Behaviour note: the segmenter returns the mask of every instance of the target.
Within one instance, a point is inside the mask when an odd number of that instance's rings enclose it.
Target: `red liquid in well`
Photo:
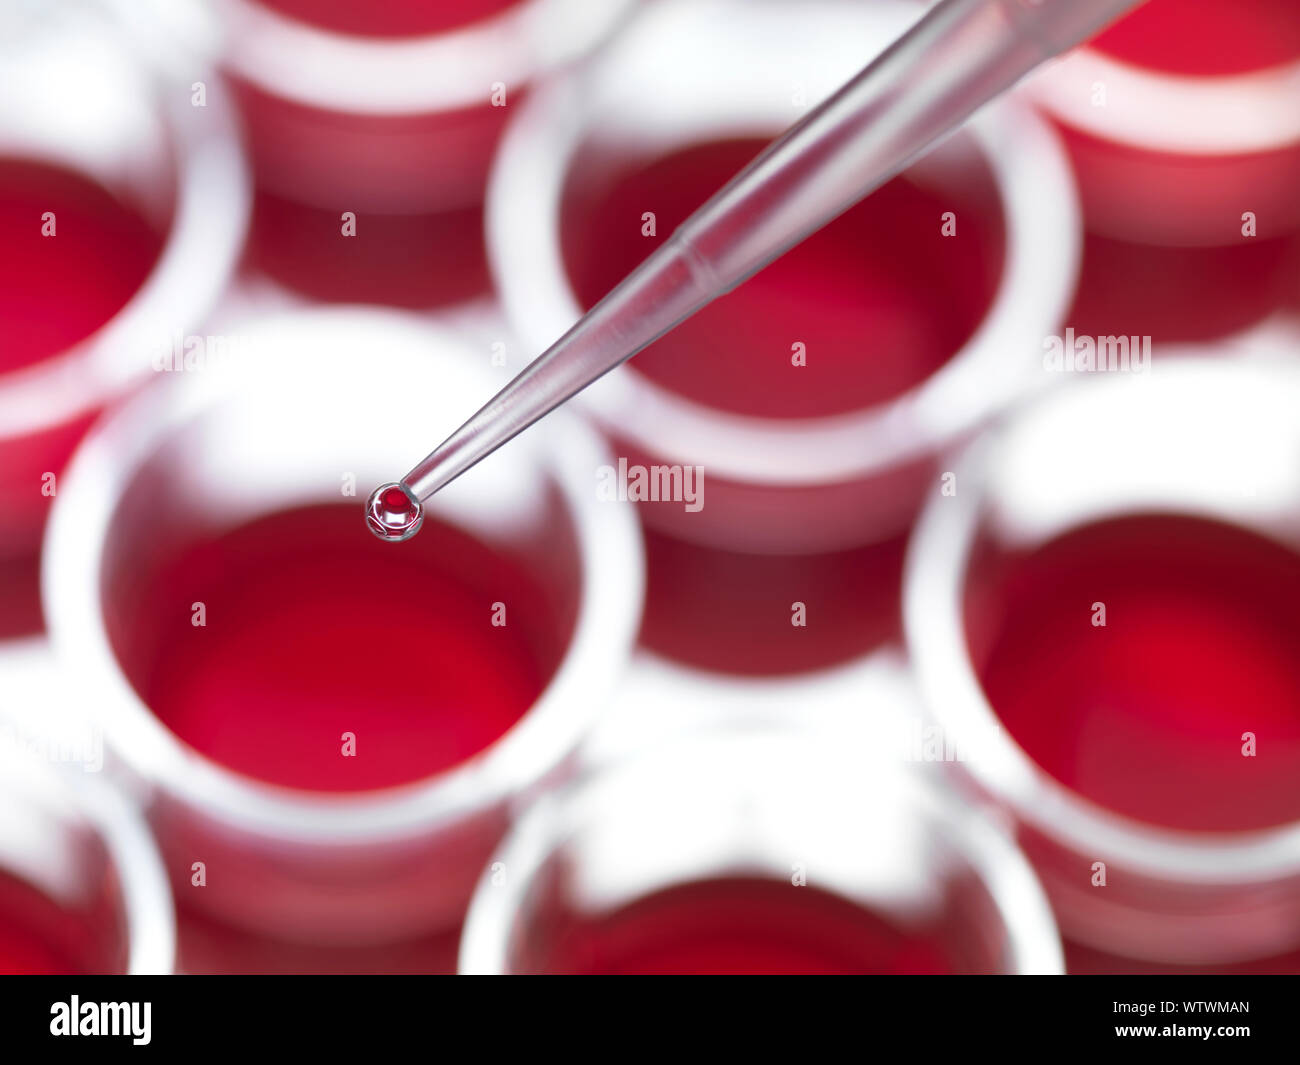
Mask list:
[[[0,872],[0,975],[57,975],[102,973],[108,971],[98,935],[87,927],[84,915],[66,912],[52,899],[25,881]]]
[[[460,925],[396,942],[363,945],[311,944],[278,940],[221,922],[186,906],[183,895],[178,902],[178,971],[188,975],[243,975],[247,974],[312,975],[364,974],[369,975],[452,975],[456,972],[460,933]]]
[[[1241,238],[1239,243],[1215,247],[1176,247],[1136,244],[1087,233],[1079,284],[1066,322],[1081,336],[1151,336],[1153,343],[1207,340],[1226,336],[1246,328],[1287,304],[1300,287],[1300,242],[1293,238]]]
[[[811,555],[765,555],[731,552],[680,541],[646,528],[647,587],[640,642],[661,655],[698,667],[744,675],[789,674],[832,666],[868,652],[900,635],[900,586],[906,537],[842,551]],[[792,625],[794,602],[805,604],[804,626]]]
[[[14,557],[0,557],[0,640],[36,635],[44,630],[43,613],[39,589],[39,558],[33,554]]]
[[[1228,964],[1178,965],[1167,963],[1145,961],[1108,953],[1067,940],[1063,943],[1068,973],[1072,975],[1155,975],[1162,974],[1185,975],[1300,975],[1300,952],[1295,952]]]
[[[0,159],[0,226],[6,237],[0,268],[0,373],[25,367],[59,353],[88,337],[114,317],[142,286],[160,255],[165,237],[144,216],[93,181],[61,167],[26,160]],[[43,235],[45,213],[54,213],[54,236]]]
[[[1018,744],[1053,777],[1099,805],[1143,821],[1181,829],[1231,831],[1278,825],[1300,817],[1300,656],[1295,653],[1300,624],[1300,555],[1254,534],[1208,520],[1168,516],[1141,516],[1083,526],[1024,555],[1009,558],[976,552],[967,604],[972,653],[991,704]],[[1094,602],[1106,604],[1106,627],[1093,627]],[[1245,732],[1256,734],[1256,756],[1242,756]]]
[[[339,303],[370,303],[416,309],[439,306],[471,299],[490,290],[490,282],[482,231],[482,210],[477,205],[434,214],[358,212],[355,236],[343,237],[339,211],[300,204],[261,190],[255,198],[248,254],[249,264],[284,285],[314,300]]]
[[[400,546],[381,543],[366,530],[357,506],[317,505],[279,512],[187,547],[155,572],[141,575],[138,605],[114,618],[111,589],[109,626],[119,658],[145,703],[181,740],[221,764],[259,780],[314,791],[348,792],[405,784],[456,766],[490,746],[514,725],[539,696],[563,655],[572,623],[518,560],[431,518],[416,538]],[[343,733],[356,735],[356,757],[343,757]],[[494,603],[506,604],[506,625],[492,626]],[[204,603],[206,626],[192,625],[195,602]]]
[[[1112,57],[1132,64],[1175,74],[1212,76],[1237,74],[1300,60],[1300,7],[1292,0],[1150,0],[1095,37],[1092,46]]]
[[[599,918],[548,930],[543,971],[561,974],[945,974],[957,971],[956,962],[934,931],[902,929],[836,895],[807,886],[797,887],[773,880],[734,878],[691,884],[663,890]]]
[[[969,339],[992,301],[1003,267],[1003,220],[995,186],[986,170],[972,168],[957,188],[939,192],[903,177],[894,180],[728,295],[716,301],[637,356],[631,368],[664,387],[719,410],[769,417],[813,417],[863,409],[907,391],[937,371]],[[564,257],[578,301],[590,308],[766,145],[757,139],[699,144],[650,161],[581,160],[573,167],[562,215]],[[949,210],[957,214],[957,236],[942,236],[942,215]],[[643,213],[655,213],[656,236],[642,236]],[[805,345],[806,366],[791,364],[794,344]]]
[[[369,3],[359,3],[355,0],[259,0],[264,7],[319,28],[345,34],[379,37],[397,37],[433,34],[454,30],[498,14],[518,4],[522,0],[381,0]]]

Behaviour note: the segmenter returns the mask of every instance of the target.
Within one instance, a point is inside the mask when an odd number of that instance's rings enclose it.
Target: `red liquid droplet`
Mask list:
[[[387,0],[383,3],[358,3],[354,0],[259,0],[263,6],[284,15],[326,30],[363,36],[396,37],[432,34],[457,29],[498,14],[518,4],[522,0]]]
[[[1264,828],[1300,818],[1300,659],[1295,653],[1300,624],[1300,557],[1282,546],[1231,526],[1194,518],[1144,516],[1087,525],[1024,555],[1005,557],[977,551],[966,603],[971,648],[990,702],[1016,741],[1048,773],[1089,800],[1133,818],[1174,828],[1225,831]],[[1243,757],[1244,732],[1257,735],[1257,756]],[[1094,603],[1105,603],[1106,627],[1092,625]]]
[[[1238,74],[1300,60],[1300,9],[1293,0],[1150,0],[1102,32],[1091,44],[1100,51],[1131,64],[1175,74],[1210,76]]]
[[[409,504],[408,496],[399,488],[394,487],[386,490],[382,493],[382,500],[385,507],[391,510],[400,510],[408,508]]]
[[[69,170],[28,160],[0,159],[0,228],[5,234],[5,252],[0,258],[0,319],[4,324],[4,336],[0,346],[0,373],[15,370],[58,354],[87,337],[113,318],[140,289],[159,258],[164,238],[142,215],[99,185]],[[42,235],[43,214],[54,213],[55,236]]]
[[[537,933],[540,971],[561,974],[861,974],[950,973],[961,969],[936,928],[902,929],[832,893],[758,878],[732,878],[691,884],[660,891],[602,917],[587,921],[549,922]]]
[[[863,409],[896,396],[929,377],[954,355],[972,334],[991,303],[1002,272],[1003,217],[993,180],[982,166],[965,173],[959,187],[940,193],[902,177],[895,179],[731,293],[719,299],[638,355],[629,366],[660,385],[719,410],[770,417],[813,417]],[[759,140],[733,140],[697,145],[651,161],[581,157],[572,168],[562,213],[563,253],[576,294],[584,306],[591,307],[765,145]],[[957,212],[958,236],[943,237],[940,226],[944,211]],[[642,213],[656,213],[656,237],[642,236]],[[792,366],[792,344],[805,344],[807,366]]]
[[[259,780],[315,791],[361,791],[411,783],[460,764],[502,737],[534,703],[564,656],[577,607],[567,577],[554,582],[452,526],[429,520],[421,535],[399,551],[360,532],[355,507],[324,504],[282,511],[175,551],[109,591],[109,636],[127,675],[148,706],[181,740],[221,764]],[[355,733],[357,757],[341,756],[343,732]],[[491,625],[495,602],[507,604],[506,626]],[[206,626],[192,625],[193,603],[204,602]],[[551,544],[562,569],[565,546]]]

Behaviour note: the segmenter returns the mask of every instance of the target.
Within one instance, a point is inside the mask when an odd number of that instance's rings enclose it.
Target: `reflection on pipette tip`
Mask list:
[[[366,514],[367,526],[376,537],[387,542],[401,542],[413,537],[422,525],[424,514],[421,504],[403,483],[393,482],[380,485],[368,499]]]
[[[1079,43],[1145,0],[945,0],[934,5],[900,38],[832,96],[796,123],[703,205],[630,274],[407,475],[401,487],[413,483],[420,498],[427,498],[509,440],[711,302],[735,287],[870,193],[924,150],[1041,63]]]

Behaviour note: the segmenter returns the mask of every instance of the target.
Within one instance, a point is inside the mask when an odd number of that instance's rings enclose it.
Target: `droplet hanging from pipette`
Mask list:
[[[367,502],[366,524],[376,537],[389,542],[400,542],[409,539],[419,530],[423,520],[423,510],[420,503],[402,483],[387,483],[376,489]]]

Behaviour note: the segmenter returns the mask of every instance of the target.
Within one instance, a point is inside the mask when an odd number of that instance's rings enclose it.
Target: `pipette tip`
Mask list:
[[[376,537],[387,542],[401,542],[413,537],[422,525],[424,514],[421,504],[403,483],[385,483],[374,491],[367,502],[366,517],[367,526]]]

